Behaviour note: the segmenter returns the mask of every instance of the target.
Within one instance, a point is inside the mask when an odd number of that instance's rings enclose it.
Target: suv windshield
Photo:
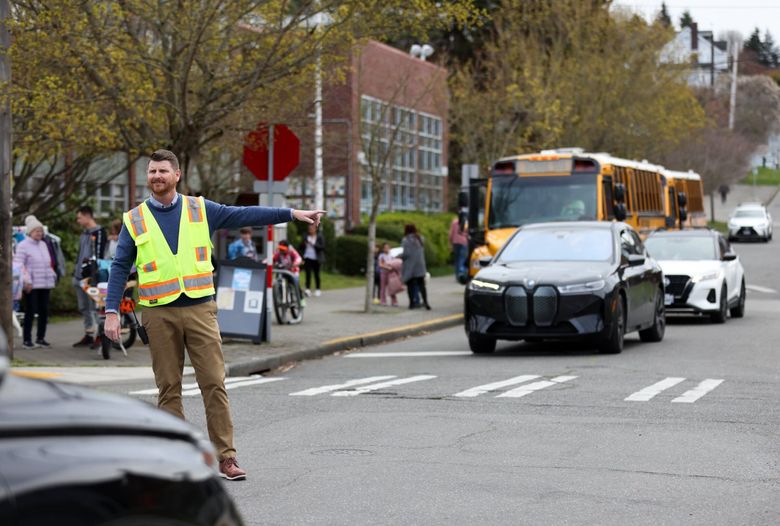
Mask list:
[[[545,229],[520,231],[508,242],[499,255],[498,263],[508,263],[520,261],[602,261],[606,262],[613,260],[613,240],[612,233],[609,229],[563,228],[558,229],[550,228]]]
[[[493,178],[488,223],[489,228],[517,227],[529,223],[580,220],[597,220],[597,179],[595,174],[577,174],[568,176],[539,176],[535,177],[497,176]]]
[[[649,253],[657,260],[710,260],[717,259],[717,249],[715,239],[709,236],[651,236],[645,241],[645,245]]]
[[[738,218],[764,218],[764,211],[757,209],[745,209],[741,210],[736,210],[733,217]]]

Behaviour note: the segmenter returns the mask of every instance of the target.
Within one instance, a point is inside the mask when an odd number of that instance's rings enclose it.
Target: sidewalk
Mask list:
[[[778,192],[780,187],[774,186],[765,186],[757,185],[754,189],[753,185],[737,184],[731,186],[730,192],[728,193],[726,202],[722,204],[720,195],[716,193],[715,200],[715,219],[718,221],[727,222],[731,213],[740,203],[749,202],[760,202],[768,206]],[[704,205],[706,216],[708,220],[712,217],[710,211],[710,195],[704,195]]]
[[[463,294],[464,286],[456,283],[453,276],[431,278],[428,288],[428,295],[432,310],[408,310],[406,292],[399,296],[402,308],[378,307],[376,314],[363,313],[364,288],[355,288],[326,291],[320,297],[308,297],[302,324],[281,326],[274,319],[271,332],[272,342],[257,345],[247,341],[225,340],[223,348],[228,376],[242,376],[275,368],[291,362],[320,357],[339,351],[413,335],[462,324]],[[21,339],[15,337],[14,359],[21,364],[13,369],[16,374],[51,378],[82,383],[99,383],[152,378],[150,352],[139,340],[129,349],[127,358],[119,350],[112,350],[111,360],[104,360],[96,349],[72,348],[71,344],[84,336],[81,319],[49,325],[47,338],[53,345],[48,349],[21,349]],[[190,368],[184,373],[192,374]]]

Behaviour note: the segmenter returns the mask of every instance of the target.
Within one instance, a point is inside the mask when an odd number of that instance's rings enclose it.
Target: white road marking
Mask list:
[[[230,377],[225,379],[226,384],[238,382],[241,382],[252,379],[261,378],[259,374],[246,377]],[[129,395],[158,395],[158,389],[156,388],[151,389],[129,392]],[[184,391],[191,390],[199,387],[197,383],[190,383],[188,384],[182,384],[182,390]]]
[[[756,285],[748,284],[747,286],[746,284],[746,289],[754,291],[759,292],[770,294],[777,294],[778,292],[774,289],[766,287]]]
[[[386,376],[377,376],[359,379],[351,380],[341,384],[329,385],[307,389],[307,390],[291,393],[290,396],[312,396],[328,392],[336,391],[358,385],[366,384],[394,378],[396,378],[395,374]]]
[[[488,392],[500,389],[501,388],[521,383],[538,378],[539,378],[539,375],[522,375],[501,381],[487,384],[471,388],[453,395],[456,397],[475,397]]]
[[[725,380],[722,379],[706,379],[694,388],[684,393],[680,396],[672,400],[672,402],[679,403],[692,403],[717,387]]]
[[[437,377],[432,375],[418,375],[415,376],[382,382],[361,387],[353,390],[339,391],[332,393],[332,396],[354,396],[365,393],[382,389],[388,387],[420,381],[430,380]]]
[[[472,355],[473,353],[469,351],[424,351],[422,352],[371,352],[355,353],[346,355],[347,358],[376,358],[399,357],[424,357],[445,356],[449,356]]]
[[[251,379],[244,378],[243,381],[234,380],[230,382],[226,379],[225,389],[229,390],[241,387],[273,382],[287,379],[283,377],[256,377]],[[197,386],[196,388],[184,391],[182,391],[182,396],[198,396],[201,392]]]
[[[539,390],[561,383],[572,380],[577,378],[577,376],[559,376],[547,381],[536,382],[519,387],[495,396],[498,397],[502,397],[517,398],[525,396]]]
[[[667,377],[667,378],[632,394],[623,400],[626,401],[641,401],[643,402],[648,401],[663,391],[672,387],[685,380],[685,378],[675,377]]]

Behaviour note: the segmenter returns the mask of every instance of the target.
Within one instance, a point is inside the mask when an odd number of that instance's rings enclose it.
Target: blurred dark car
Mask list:
[[[664,288],[661,268],[647,253],[637,233],[627,224],[619,222],[560,222],[531,224],[518,229],[491,261],[480,261],[485,265],[468,285],[465,295],[465,324],[471,350],[475,353],[494,352],[497,339],[537,341],[548,339],[592,339],[603,353],[618,353],[622,351],[624,333],[638,331],[642,341],[662,341],[665,331]]]
[[[16,377],[8,374],[7,339],[0,329],[0,525],[7,526],[201,526],[235,526],[244,524],[217,473],[214,449],[201,434],[187,423],[142,402],[64,384]]]

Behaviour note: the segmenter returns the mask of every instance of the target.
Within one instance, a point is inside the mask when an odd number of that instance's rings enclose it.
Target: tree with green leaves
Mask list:
[[[672,26],[672,21],[670,16],[668,12],[667,6],[665,2],[662,2],[661,9],[656,17],[656,22],[668,28]]]
[[[695,22],[689,10],[686,9],[681,15],[679,21],[680,28],[692,27],[692,24]]]

